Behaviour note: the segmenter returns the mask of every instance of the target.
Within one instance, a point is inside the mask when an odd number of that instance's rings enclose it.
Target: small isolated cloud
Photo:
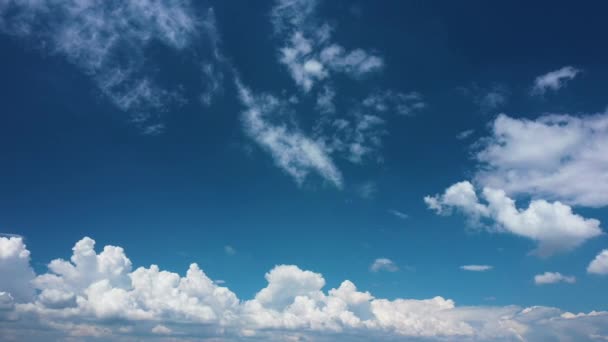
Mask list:
[[[560,273],[556,272],[545,272],[545,273],[534,276],[534,281],[536,285],[540,285],[553,284],[562,282],[571,284],[576,282],[576,278],[573,276],[565,276]]]
[[[426,196],[424,200],[428,207],[440,214],[449,215],[454,208],[467,216],[471,224],[481,226],[482,220],[488,220],[494,223],[494,227],[488,227],[489,231],[507,232],[536,241],[539,245],[534,252],[541,256],[549,256],[556,253],[569,251],[579,246],[589,239],[596,237],[602,234],[599,221],[595,219],[588,219],[573,213],[572,208],[559,202],[548,202],[544,200],[532,200],[526,209],[517,208],[513,199],[509,198],[503,190],[486,187],[482,189],[482,195],[487,203],[482,203],[477,196],[474,186],[469,181],[464,181],[455,184],[446,189],[442,195]]]
[[[468,87],[462,87],[458,88],[465,96],[471,98],[476,106],[479,108],[480,112],[485,113],[495,112],[499,108],[504,106],[508,101],[510,94],[508,87],[502,84],[496,83],[489,86],[481,86],[477,84],[474,84]]]
[[[457,134],[456,138],[459,140],[464,140],[471,136],[475,131],[472,129],[467,129],[469,130],[465,130]]]
[[[494,266],[486,265],[462,265],[464,266],[460,266],[460,269],[467,271],[481,272],[488,271],[494,268],[492,267]]]
[[[501,114],[493,121],[491,135],[480,140],[479,149],[473,153],[479,163],[475,181],[480,185],[504,190],[510,195],[524,194],[536,198],[540,197],[575,205],[598,207],[608,205],[608,178],[606,172],[608,165],[608,113],[581,116],[563,115],[547,115],[534,119],[517,119]]]
[[[425,108],[427,106],[421,94],[417,92],[403,93],[389,90],[373,93],[364,99],[362,103],[364,108],[371,109],[377,112],[392,112],[401,115],[408,116],[413,115]]]
[[[405,213],[394,209],[389,209],[388,212],[393,215],[400,219],[405,219],[409,218],[409,215]]]
[[[369,181],[370,182],[365,182],[355,187],[356,194],[360,197],[364,199],[373,199],[376,194],[378,190],[377,186],[375,182]]]
[[[172,330],[165,326],[160,324],[155,326],[154,326],[151,331],[152,333],[160,335],[167,335],[172,333]]]
[[[374,261],[370,267],[370,271],[375,272],[385,271],[390,272],[395,272],[399,270],[398,266],[391,260],[387,258],[379,258]]]
[[[598,254],[590,263],[587,268],[587,272],[589,273],[601,275],[608,275],[608,249],[605,249]]]
[[[237,252],[235,248],[229,245],[225,245],[227,246],[224,246],[224,250],[226,254],[231,256],[236,254]]]
[[[578,69],[571,66],[565,66],[560,69],[546,73],[546,74],[539,76],[535,79],[534,84],[532,91],[532,95],[543,95],[549,90],[556,91],[566,86],[568,82],[576,77],[576,76],[582,71]]]

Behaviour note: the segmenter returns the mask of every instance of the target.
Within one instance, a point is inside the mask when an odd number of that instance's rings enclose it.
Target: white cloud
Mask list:
[[[167,104],[183,102],[175,86],[170,87],[161,84],[150,70],[157,69],[145,51],[154,43],[159,43],[170,49],[184,53],[194,40],[206,41],[210,63],[217,63],[217,36],[213,10],[198,16],[189,0],[158,0],[94,1],[73,0],[59,1],[49,0],[21,1],[7,0],[0,3],[0,31],[29,40],[38,48],[49,53],[62,56],[92,79],[102,93],[121,110],[131,112],[135,121],[145,127],[145,121],[154,121]],[[215,92],[221,79],[217,72],[210,73],[205,70],[204,77],[213,84],[207,92]],[[196,58],[202,58],[199,50]]]
[[[502,114],[497,117],[493,123],[491,136],[481,140],[481,148],[475,155],[480,165],[474,181],[484,186],[503,189],[509,194],[523,194],[560,201],[570,204],[598,207],[608,205],[608,177],[605,171],[608,167],[608,125],[608,113],[578,117],[567,115],[547,115],[534,120],[512,118]]]
[[[460,269],[467,271],[481,272],[488,271],[494,268],[492,267],[494,266],[486,265],[462,265],[464,266],[460,266]]]
[[[468,180],[451,185],[443,194],[434,196],[426,196],[424,199],[430,209],[434,210],[439,214],[450,214],[452,209],[456,209],[464,213],[470,220],[472,224],[479,225],[483,219],[492,221],[496,224],[492,229],[501,232],[507,232],[534,240],[539,244],[535,252],[541,256],[547,256],[560,252],[564,252],[576,248],[587,240],[602,234],[599,221],[595,219],[587,219],[573,213],[570,207],[559,202],[548,202],[544,200],[532,200],[527,209],[520,209],[516,207],[514,200],[508,197],[504,191],[488,187],[483,188],[482,197],[488,204],[481,203],[472,184]]]
[[[152,333],[160,335],[167,335],[172,333],[172,330],[163,325],[159,325],[161,324],[154,326],[151,331]]]
[[[587,268],[587,272],[590,273],[602,275],[608,275],[608,248],[600,252],[590,263]]]
[[[413,115],[427,106],[423,99],[421,94],[417,92],[404,93],[388,90],[386,91],[373,93],[364,99],[362,103],[364,107],[375,110],[375,111],[380,113],[390,111],[400,115],[408,116]]]
[[[388,210],[388,212],[397,217],[400,219],[405,219],[409,218],[409,215],[405,213],[398,210],[390,209],[392,210]]]
[[[21,302],[31,300],[34,294],[34,289],[31,283],[35,276],[34,272],[30,266],[30,253],[27,249],[21,237],[8,237],[0,236],[0,291],[5,293],[2,301],[8,302],[8,294],[10,294],[11,301]]]
[[[318,0],[277,0],[272,10],[271,15],[274,28],[279,39],[283,40],[282,46],[279,50],[279,61],[286,66],[296,84],[305,92],[309,92],[316,83],[328,79],[332,73],[342,73],[358,79],[366,74],[380,70],[383,66],[383,60],[378,56],[359,48],[349,51],[340,45],[332,41],[331,37],[333,28],[329,24],[319,21],[316,17],[316,12],[318,5]]]
[[[456,138],[459,140],[463,140],[466,139],[472,135],[475,131],[472,129],[467,129],[469,130],[465,130],[457,134]]]
[[[385,258],[379,258],[374,260],[374,261],[370,267],[370,271],[374,272],[385,271],[391,272],[395,272],[399,270],[399,268],[392,260]]]
[[[496,88],[488,92],[478,99],[478,103],[482,110],[483,111],[488,111],[493,110],[503,105],[507,102],[507,95],[506,90],[500,88]]]
[[[539,76],[535,79],[533,88],[532,93],[537,95],[541,95],[545,94],[548,90],[555,91],[565,87],[566,83],[574,78],[582,71],[571,66],[566,66],[557,70],[549,72],[543,75]]]
[[[359,290],[351,281],[345,280],[336,288],[325,291],[326,282],[321,274],[304,270],[292,265],[278,265],[266,274],[267,285],[250,300],[240,300],[227,288],[218,286],[195,264],[191,264],[185,276],[161,270],[155,265],[131,270],[131,262],[119,246],[105,246],[99,255],[94,249],[94,241],[86,237],[75,245],[70,261],[58,259],[49,263],[49,273],[38,275],[35,282],[39,292],[27,302],[16,302],[6,288],[0,288],[0,338],[34,341],[96,338],[103,341],[117,341],[149,338],[155,335],[170,335],[176,340],[188,340],[189,336],[226,340],[283,340],[290,338],[321,340],[397,340],[419,338],[434,340],[543,340],[561,339],[584,340],[589,334],[604,335],[608,333],[608,312],[595,312],[575,314],[548,307],[459,307],[451,300],[439,297],[423,300],[397,298],[393,300],[374,297],[371,293]],[[4,240],[0,252],[13,258],[14,250],[29,257],[29,251],[14,241],[10,245]],[[17,279],[22,270],[15,269],[3,270],[3,276]],[[22,285],[28,284],[28,279],[21,279]]]
[[[536,285],[554,284],[560,282],[569,283],[571,284],[576,282],[576,278],[573,276],[565,276],[560,273],[556,272],[545,272],[545,273],[534,276],[534,281]]]
[[[224,250],[227,255],[235,255],[237,253],[235,248],[229,245],[225,245],[227,246],[224,246]]]
[[[246,132],[261,146],[271,154],[276,164],[295,179],[298,184],[302,184],[305,179],[311,171],[315,171],[325,179],[337,187],[342,187],[342,175],[331,158],[329,149],[322,141],[313,139],[307,136],[296,127],[288,127],[284,122],[274,123],[272,115],[286,115],[285,105],[276,98],[270,95],[256,96],[238,81],[239,99],[246,108],[243,119]]]

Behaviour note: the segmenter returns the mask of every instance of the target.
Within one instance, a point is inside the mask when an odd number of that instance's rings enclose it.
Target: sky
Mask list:
[[[267,1],[111,0],[0,0],[0,340],[13,341],[344,341],[608,341],[608,235],[608,105],[604,85],[608,77],[608,46],[604,45],[606,4],[557,1],[373,1],[283,0]]]

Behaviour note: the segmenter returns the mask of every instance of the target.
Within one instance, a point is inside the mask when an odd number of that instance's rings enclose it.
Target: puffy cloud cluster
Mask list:
[[[564,87],[567,82],[575,78],[575,77],[582,71],[578,69],[571,66],[566,66],[557,70],[549,72],[540,76],[535,79],[533,88],[532,93],[536,95],[541,95],[545,94],[548,90],[552,91],[556,91]]]
[[[153,44],[161,44],[170,49],[183,52],[195,38],[206,40],[209,59],[202,68],[203,82],[210,88],[205,90],[203,97],[207,102],[220,86],[221,76],[213,66],[218,56],[217,45],[218,37],[215,27],[214,14],[212,10],[199,16],[189,0],[145,0],[111,1],[93,0],[89,1],[77,0],[57,1],[53,0],[25,1],[8,0],[0,2],[0,31],[14,36],[28,39],[50,53],[64,57],[92,79],[100,91],[121,110],[132,112],[134,121],[144,122],[154,119],[153,113],[158,115],[168,103],[178,103],[183,101],[175,85],[169,87],[161,85],[152,71],[155,67],[150,65],[150,58],[145,57],[146,49]],[[157,126],[150,133],[160,131]]]
[[[474,187],[470,182],[464,181],[455,184],[446,189],[442,195],[426,196],[424,200],[430,208],[441,214],[450,214],[455,209],[465,214],[472,224],[479,225],[486,219],[494,222],[492,229],[502,232],[507,232],[536,241],[539,247],[534,251],[539,255],[548,256],[557,252],[563,252],[576,248],[587,240],[602,234],[599,221],[595,219],[588,219],[573,213],[570,206],[557,202],[548,202],[544,200],[532,200],[526,209],[517,208],[514,200],[508,197],[504,191],[488,187],[482,189],[482,198],[488,203],[482,203],[478,197]]]
[[[277,0],[272,11],[272,17],[275,30],[281,39],[285,39],[284,46],[280,48],[280,62],[287,67],[295,83],[305,92],[309,92],[317,82],[324,80],[329,77],[330,73],[343,73],[352,77],[358,78],[368,73],[376,71],[383,67],[383,62],[381,58],[362,49],[356,49],[349,51],[331,40],[332,27],[325,23],[319,23],[315,15],[318,4],[318,0]]]
[[[606,334],[607,315],[602,312],[575,315],[551,308],[485,307],[459,307],[451,300],[440,297],[425,300],[376,298],[368,292],[361,292],[351,281],[345,280],[336,288],[324,291],[326,282],[322,275],[290,265],[278,265],[266,274],[267,285],[250,300],[240,300],[228,288],[219,286],[195,264],[190,265],[185,277],[153,266],[134,269],[121,247],[107,246],[98,254],[93,239],[85,238],[76,243],[70,261],[57,259],[48,264],[49,272],[35,277],[28,262],[11,263],[6,261],[29,260],[29,254],[21,238],[0,237],[0,272],[3,276],[0,285],[0,339],[46,340],[73,337],[116,341],[155,335],[167,336],[177,340],[194,336],[200,338],[284,340],[294,338],[328,339],[349,337],[355,340],[416,338],[474,340],[517,340],[531,334],[563,337],[581,330],[553,333],[553,327],[568,324],[578,324],[597,334]],[[35,285],[37,290],[30,298],[20,297],[20,289]]]
[[[35,276],[34,272],[30,266],[30,253],[27,249],[21,237],[14,236],[10,237],[0,237],[0,289],[3,293],[0,297],[0,308],[7,306],[15,301],[21,302],[31,300],[34,295],[34,289],[31,283]]]
[[[598,207],[608,205],[608,155],[604,152],[608,150],[608,113],[594,115],[579,117],[567,115],[548,115],[540,117],[535,120],[511,118],[503,114],[498,116],[493,123],[491,135],[481,141],[481,148],[475,156],[481,165],[474,180],[484,186],[503,189],[509,194],[523,194],[561,201],[569,204]]]
[[[587,272],[600,275],[608,275],[608,249],[605,249],[598,254],[590,263],[587,268]]]
[[[569,276],[563,275],[558,272],[545,272],[545,273],[534,276],[534,281],[536,285],[554,284],[562,282],[571,284],[576,282],[576,278],[573,276]]]

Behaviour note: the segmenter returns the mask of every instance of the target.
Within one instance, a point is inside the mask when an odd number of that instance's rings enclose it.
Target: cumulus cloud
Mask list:
[[[573,213],[571,207],[559,202],[548,202],[544,200],[532,200],[526,209],[517,208],[514,200],[508,197],[504,191],[488,187],[483,187],[482,196],[486,203],[482,203],[478,197],[474,187],[470,182],[464,181],[455,184],[446,189],[443,194],[432,196],[426,196],[424,200],[429,208],[440,214],[448,215],[455,209],[465,214],[472,224],[483,226],[483,220],[489,220],[495,224],[491,227],[486,227],[492,231],[507,232],[536,241],[538,245],[535,253],[541,256],[549,256],[555,253],[569,251],[579,246],[589,239],[599,236],[602,232],[599,221],[595,219],[588,219]]]
[[[329,78],[332,73],[342,73],[354,78],[359,78],[369,73],[379,70],[383,67],[383,60],[379,56],[359,48],[350,51],[332,40],[332,27],[327,23],[318,20],[316,13],[319,4],[317,0],[277,0],[272,10],[271,15],[274,28],[278,37],[282,42],[282,46],[279,50],[279,61],[286,66],[295,83],[305,92],[309,92],[315,84]]]
[[[569,283],[571,284],[576,282],[576,278],[573,276],[565,276],[560,273],[556,272],[545,272],[545,273],[534,276],[534,281],[536,285],[554,284],[560,282]]]
[[[464,266],[460,266],[460,269],[467,271],[481,272],[488,271],[494,268],[492,267],[494,266],[486,265],[462,265]]]
[[[213,10],[198,14],[189,0],[167,0],[85,1],[79,0],[57,1],[52,0],[24,1],[7,0],[0,3],[0,31],[13,36],[26,39],[42,50],[54,55],[62,56],[92,79],[101,93],[118,108],[132,114],[132,119],[145,128],[148,121],[154,121],[165,110],[167,105],[181,103],[183,99],[176,84],[170,86],[162,84],[153,70],[158,68],[146,54],[147,49],[155,43],[183,54],[194,40],[204,42],[208,64],[217,62],[217,35]],[[211,83],[205,94],[205,102],[220,88],[221,76],[217,69],[202,68],[204,81]],[[199,50],[196,58],[202,57]]]
[[[541,95],[545,94],[549,90],[556,91],[566,86],[567,82],[575,78],[575,77],[582,71],[578,69],[571,66],[566,66],[557,70],[549,72],[540,76],[535,79],[533,88],[532,93],[536,95]]]
[[[608,249],[605,249],[598,254],[590,263],[587,268],[587,272],[589,273],[603,275],[608,275]]]
[[[0,283],[0,338],[34,341],[96,338],[103,341],[130,340],[160,335],[179,340],[193,337],[228,340],[283,340],[291,338],[323,340],[341,339],[358,340],[400,340],[410,338],[421,338],[433,340],[513,340],[547,338],[586,340],[589,333],[602,335],[607,333],[608,316],[603,312],[595,312],[574,314],[553,308],[541,307],[521,308],[513,306],[501,307],[458,307],[452,300],[439,297],[422,300],[397,298],[392,300],[377,298],[367,291],[361,291],[349,279],[325,292],[326,282],[322,275],[293,265],[277,265],[265,275],[267,285],[248,300],[241,300],[227,288],[219,286],[195,264],[191,264],[184,277],[153,265],[132,270],[132,263],[120,246],[106,246],[97,254],[93,239],[85,238],[75,244],[71,260],[55,259],[48,266],[49,272],[35,276],[36,294],[24,301],[15,301],[13,294],[18,295],[21,288]],[[0,252],[3,258],[21,254],[29,258],[29,251],[19,242],[3,237]],[[20,263],[20,268],[2,269],[3,280],[8,277],[25,286],[32,280],[16,276],[31,270],[29,264]]]
[[[546,115],[533,120],[512,118],[503,114],[499,115],[493,122],[491,135],[480,141],[481,148],[474,155],[480,165],[474,181],[484,186],[502,189],[509,194],[523,194],[560,201],[568,204],[598,207],[608,205],[608,175],[605,171],[608,167],[608,120],[608,113],[584,116],[558,115]]]
[[[31,300],[34,295],[34,288],[31,282],[34,278],[35,274],[30,265],[30,253],[27,249],[22,237],[17,236],[5,237],[0,235],[0,276],[0,290],[5,294],[0,296],[0,307],[9,303],[25,301]]]
[[[387,258],[379,258],[374,260],[374,261],[370,267],[370,271],[374,272],[385,271],[391,272],[395,272],[399,270],[399,267],[391,260]]]

